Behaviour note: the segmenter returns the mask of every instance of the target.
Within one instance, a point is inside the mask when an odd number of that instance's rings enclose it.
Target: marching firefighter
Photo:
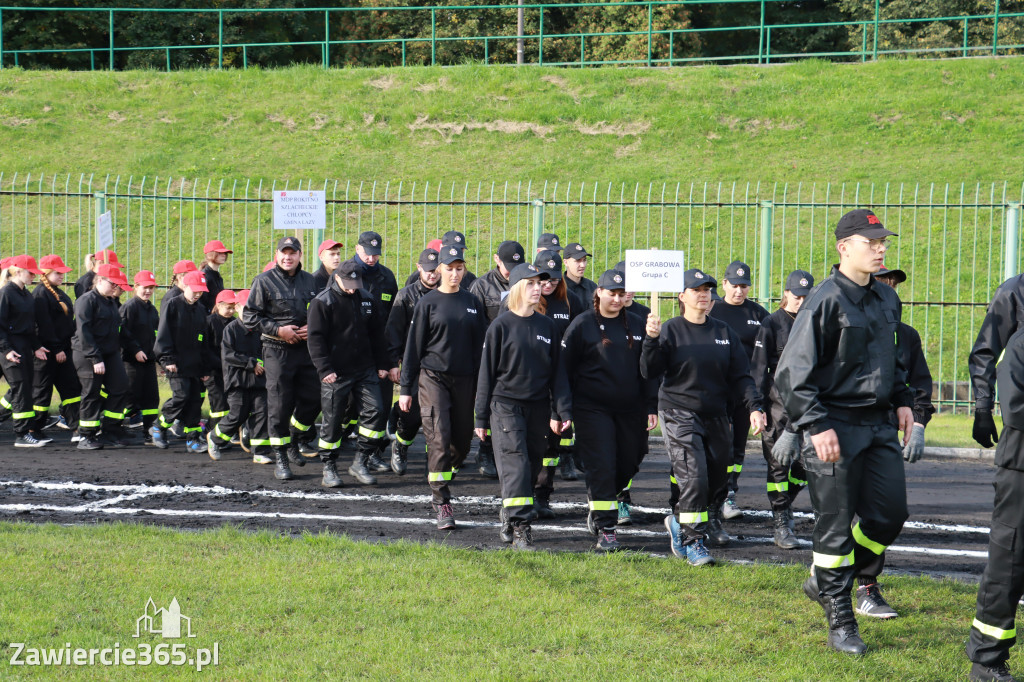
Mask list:
[[[71,340],[75,332],[74,305],[70,298],[61,288],[66,274],[72,269],[65,265],[60,256],[51,254],[43,257],[39,265],[43,274],[38,285],[33,292],[36,324],[40,344],[49,350],[45,360],[34,359],[33,409],[36,413],[36,419],[33,429],[37,439],[44,438],[43,431],[47,424],[49,407],[55,387],[61,399],[59,410],[60,417],[56,425],[72,431],[78,428],[78,418],[81,399],[81,387],[71,356]]]
[[[822,606],[828,623],[828,645],[844,653],[863,654],[867,648],[860,636],[851,597],[852,583],[860,568],[873,560],[895,540],[908,516],[903,454],[897,431],[904,432],[904,446],[910,442],[913,423],[912,394],[906,382],[906,371],[895,343],[902,306],[893,289],[876,281],[873,275],[881,268],[889,237],[894,236],[869,209],[857,209],[842,215],[834,232],[840,262],[804,303],[779,362],[775,380],[784,407],[796,430],[803,433],[804,447],[799,451],[800,436],[787,430],[777,442],[773,453],[784,467],[797,455],[802,456],[816,518],[813,539],[813,569],[803,588],[808,597]]]
[[[135,274],[133,296],[119,309],[125,341],[122,345],[122,357],[129,385],[129,403],[138,413],[147,442],[151,443],[152,427],[158,416],[160,399],[154,346],[159,326],[159,313],[151,301],[157,284],[152,271],[143,270]]]
[[[569,295],[574,297],[579,305],[575,307],[582,311],[586,311],[593,307],[593,297],[598,285],[593,281],[584,276],[589,259],[592,255],[579,243],[570,243],[565,248],[562,254],[565,267],[565,281]]]
[[[207,316],[207,325],[209,329],[209,351],[212,355],[212,361],[209,375],[204,382],[205,391],[209,404],[209,421],[207,425],[208,430],[213,428],[219,420],[228,414],[229,408],[224,387],[224,377],[220,360],[222,338],[225,327],[235,319],[235,303],[236,295],[233,290],[223,289],[217,294],[211,313]]]

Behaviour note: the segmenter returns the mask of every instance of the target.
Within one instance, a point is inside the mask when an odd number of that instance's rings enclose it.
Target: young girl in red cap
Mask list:
[[[213,312],[217,301],[217,297],[224,289],[223,279],[218,269],[226,263],[228,256],[234,252],[225,246],[221,240],[213,240],[206,243],[203,249],[205,261],[202,272],[206,278],[208,291],[201,296],[200,301],[209,312]],[[232,293],[232,303],[234,298]]]
[[[45,360],[35,359],[34,366],[33,409],[37,413],[33,431],[37,439],[45,438],[43,429],[47,426],[48,412],[54,387],[60,395],[60,418],[56,424],[62,428],[72,430],[78,429],[79,411],[81,399],[81,385],[71,358],[71,340],[75,332],[73,303],[68,295],[60,288],[70,267],[65,265],[60,256],[52,254],[43,257],[39,263],[43,275],[33,293],[37,331],[40,343],[50,351]]]
[[[214,427],[221,418],[227,416],[229,408],[224,387],[224,376],[220,361],[221,357],[221,347],[224,329],[234,318],[235,310],[235,293],[231,290],[221,290],[216,297],[213,311],[207,318],[207,322],[210,332],[210,350],[214,359],[209,376],[205,383],[206,393],[209,404],[209,420],[207,424],[208,431]],[[207,284],[209,288],[209,279]]]
[[[129,411],[143,428],[148,443],[150,430],[159,412],[159,392],[154,345],[160,316],[151,301],[157,284],[153,272],[144,270],[137,273],[133,279],[133,296],[120,307],[120,315],[123,329],[122,342],[122,359],[129,383]]]

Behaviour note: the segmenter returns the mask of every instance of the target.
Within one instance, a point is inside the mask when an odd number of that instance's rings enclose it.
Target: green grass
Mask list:
[[[843,656],[824,648],[825,629],[820,609],[806,600],[799,587],[807,571],[799,567],[725,565],[707,570],[692,570],[681,561],[646,556],[493,552],[404,543],[370,545],[330,536],[282,537],[265,533],[250,535],[228,527],[214,532],[186,533],[129,524],[66,527],[0,523],[1,618],[2,678],[136,679],[141,671],[123,668],[30,669],[9,667],[9,642],[25,642],[30,647],[134,647],[161,643],[156,635],[134,640],[135,624],[150,596],[160,608],[176,596],[197,637],[186,642],[190,648],[220,646],[220,665],[201,674],[218,679],[308,679],[318,677],[385,679],[704,679],[773,680],[874,679],[926,680],[961,679],[969,668],[962,651],[974,609],[976,586],[922,578],[887,577],[884,586],[903,616],[893,622],[862,622],[862,632],[872,651],[862,659]],[[180,669],[150,667],[146,675],[184,673]]]
[[[861,65],[810,61],[769,67],[715,66],[656,69],[625,68],[577,69],[466,66],[328,70],[307,66],[268,71],[120,72],[66,72],[7,69],[0,73],[0,140],[4,172],[113,174],[169,177],[242,177],[292,179],[496,181],[527,180],[656,182],[727,181],[823,183],[827,181],[1020,183],[1024,158],[1018,141],[1024,134],[1023,58],[961,60],[885,60]]]

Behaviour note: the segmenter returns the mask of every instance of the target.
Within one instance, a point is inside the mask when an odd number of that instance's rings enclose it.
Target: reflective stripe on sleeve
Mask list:
[[[569,447],[574,446],[575,442],[575,438],[573,437],[571,438],[562,438],[559,442],[559,446],[564,447]]]

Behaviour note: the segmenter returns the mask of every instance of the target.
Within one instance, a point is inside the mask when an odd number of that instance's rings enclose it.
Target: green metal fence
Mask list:
[[[648,2],[558,3],[515,5],[445,5],[422,7],[365,7],[212,9],[0,6],[0,65],[32,65],[33,57],[87,55],[90,68],[116,69],[119,56],[152,53],[169,72],[181,53],[203,53],[205,62],[218,68],[249,65],[253,53],[274,48],[310,48],[325,68],[336,63],[331,56],[340,49],[388,47],[374,63],[388,65],[460,63],[470,58],[488,63],[515,62],[515,43],[523,43],[523,62],[552,65],[585,66],[608,64],[668,66],[694,62],[751,62],[759,64],[810,57],[870,60],[886,55],[972,56],[1015,53],[1024,47],[1021,29],[1024,12],[1000,12],[1000,0],[995,0],[990,13],[927,17],[886,16],[881,1],[876,0],[872,17],[829,22],[767,21],[768,9],[787,0],[665,0]],[[4,22],[33,13],[48,13],[52,16],[91,16],[96,28],[88,37],[61,44],[29,49],[10,46],[10,30],[5,48]],[[189,44],[139,45],[119,37],[136,17],[162,14],[198,17],[203,24]],[[551,16],[561,11],[589,7],[609,12],[626,7],[646,15],[646,25],[640,29],[596,32],[550,30]],[[680,27],[658,17],[659,10],[694,6],[739,5],[760,10],[758,20],[747,24]],[[248,19],[286,15],[303,17],[302,30],[282,41],[231,39],[233,24]],[[719,55],[699,54],[686,50],[687,38],[696,37],[712,42],[716,36],[739,33],[756,37],[756,52]],[[879,35],[886,31],[897,37],[903,29],[924,24],[944,25],[956,37],[922,46],[915,40],[889,49]],[[824,29],[840,29],[856,43],[841,49],[773,49],[773,42],[787,37],[799,44]],[[588,56],[594,45],[610,38],[646,40],[646,54],[630,59],[605,59]],[[408,22],[423,27],[414,35],[378,35],[384,15],[417,17]],[[463,36],[461,26],[491,27],[491,32]],[[522,12],[528,30],[517,26],[517,13]],[[567,46],[552,59],[552,46]],[[797,19],[803,12],[794,6],[790,14]],[[362,30],[353,30],[350,24],[363,21]],[[453,45],[472,48],[453,51]]]
[[[130,271],[152,269],[161,283],[168,282],[173,262],[183,258],[202,260],[202,245],[219,237],[235,250],[222,272],[228,287],[243,289],[271,258],[279,233],[272,228],[272,192],[287,189],[326,190],[328,234],[352,252],[359,232],[372,229],[384,236],[384,262],[402,282],[414,269],[417,255],[427,242],[454,228],[467,234],[470,268],[479,274],[492,266],[491,257],[500,241],[514,238],[529,248],[541,231],[556,232],[564,242],[579,241],[595,254],[588,272],[592,278],[621,259],[626,248],[685,250],[688,262],[720,277],[729,261],[740,258],[752,266],[755,277],[752,295],[770,307],[778,300],[786,273],[799,267],[823,278],[836,260],[832,232],[839,215],[854,207],[873,207],[887,227],[900,234],[886,257],[886,266],[906,269],[910,280],[899,289],[905,304],[905,320],[921,332],[929,365],[941,388],[940,403],[952,407],[968,405],[966,358],[992,292],[1007,277],[1021,271],[1020,228],[1024,185],[935,185],[702,183],[651,185],[572,183],[367,183],[336,181],[271,182],[219,181],[175,178],[14,175],[0,173],[0,254],[59,254],[80,273],[84,255],[95,249],[95,217],[105,209],[113,213],[115,249]],[[315,246],[324,235],[302,234],[308,265],[315,268]],[[662,313],[672,314],[672,297],[662,296]]]

